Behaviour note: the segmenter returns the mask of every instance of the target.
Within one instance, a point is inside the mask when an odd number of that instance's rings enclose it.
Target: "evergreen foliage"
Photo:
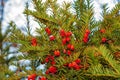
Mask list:
[[[34,10],[30,10],[26,9],[24,12],[25,14],[33,16],[34,18],[38,23],[40,27],[36,29],[37,35],[38,36],[33,36],[28,34],[26,35],[19,29],[16,28],[15,25],[11,25],[14,29],[8,37],[7,40],[8,40],[15,43],[20,44],[19,52],[20,51],[22,52],[24,56],[21,56],[17,58],[19,60],[24,59],[28,59],[32,62],[31,63],[32,70],[26,70],[24,65],[24,67],[17,66],[24,72],[19,72],[18,74],[11,78],[11,79],[15,79],[27,76],[29,78],[31,74],[35,74],[38,76],[44,76],[49,80],[107,80],[105,79],[114,80],[119,80],[120,78],[120,43],[119,45],[120,41],[119,42],[120,36],[120,16],[119,12],[120,6],[119,2],[111,11],[107,10],[110,9],[103,5],[103,10],[102,15],[103,19],[100,21],[96,21],[94,17],[93,5],[92,0],[75,0],[74,3],[63,3],[62,6],[58,5],[57,0],[47,0],[44,2],[41,0],[33,0],[34,7],[35,9]],[[46,69],[42,70],[37,70],[36,68],[40,65],[41,65],[44,64]],[[74,14],[71,10],[71,7],[74,11]]]

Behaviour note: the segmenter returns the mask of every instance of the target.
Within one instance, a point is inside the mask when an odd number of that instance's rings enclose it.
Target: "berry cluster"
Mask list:
[[[54,65],[56,64],[55,59],[59,57],[60,55],[61,57],[61,53],[65,53],[63,55],[67,56],[66,55],[70,56],[73,52],[75,49],[74,45],[71,43],[71,40],[72,32],[68,31],[63,30],[65,29],[60,29],[59,32],[60,37],[62,46],[64,46],[64,49],[62,51],[59,49],[57,49],[52,52],[54,54],[50,55],[47,55],[43,63],[45,63],[50,64],[50,65],[46,71],[46,74],[56,74],[57,72],[57,67]],[[69,69],[79,70],[83,67],[81,63],[81,61],[79,58],[77,59],[76,60],[69,63],[64,64],[63,66],[65,66]],[[83,37],[83,41],[84,43],[88,43],[89,40],[89,36],[91,32],[89,29],[86,29]],[[46,26],[45,30],[48,36],[49,36],[49,40],[52,41],[56,40],[55,39],[55,35],[54,37],[51,33],[51,30],[47,27]],[[38,76],[35,74],[30,75],[28,76],[28,80],[36,80],[34,79]],[[36,38],[32,38],[31,42],[32,46],[37,46],[37,42]],[[104,37],[103,36],[101,42],[104,43],[108,40]],[[100,33],[103,34],[105,33],[105,29],[102,29],[101,28]],[[47,79],[43,76],[44,77],[40,77],[39,80],[45,80]]]
[[[59,32],[62,39],[62,44],[66,46],[64,47],[67,47],[67,49],[64,49],[63,52],[64,53],[68,55],[71,55],[71,51],[75,50],[74,49],[74,45],[70,44],[72,34],[73,33],[69,31],[67,32],[62,29],[59,31]]]
[[[70,42],[70,38],[72,34],[72,32],[65,32],[62,28],[59,33],[60,33],[60,35],[62,38],[62,44],[64,45]]]
[[[83,42],[86,43],[90,40],[89,39],[90,30],[86,29],[85,32],[83,39]]]
[[[81,63],[80,65],[81,61],[80,59],[76,59],[76,60],[68,64],[68,66],[71,70],[71,68],[76,70],[80,70],[82,67]]]
[[[53,65],[55,65],[55,60],[54,56],[50,55],[49,55],[45,58],[45,62],[48,63],[50,62],[51,66],[46,70],[46,74],[51,74],[49,73],[55,74],[57,72],[57,68]]]
[[[57,72],[57,68],[55,66],[51,66],[46,70],[46,74],[55,74]]]
[[[62,28],[60,31],[59,29],[60,38],[61,36],[62,45],[66,47],[67,48],[63,50],[63,53],[69,55],[71,55],[72,51],[74,51],[74,45],[70,44],[72,33],[73,32],[68,31],[64,31]],[[46,70],[46,74],[55,74],[57,72],[57,68],[55,66],[55,56],[57,58],[58,57],[62,54],[61,53],[59,49],[55,50],[54,49],[53,55],[49,55],[46,57],[44,62],[48,63],[49,65],[49,62],[51,66]],[[55,38],[52,34],[51,36],[51,32],[49,28],[47,28],[49,27],[45,28],[45,30],[50,39],[50,41],[56,40],[55,39]],[[76,66],[76,69],[78,69],[78,66]]]
[[[46,63],[50,62],[52,66],[53,65],[55,64],[55,61],[54,56],[50,55],[48,55],[45,59],[45,60]]]

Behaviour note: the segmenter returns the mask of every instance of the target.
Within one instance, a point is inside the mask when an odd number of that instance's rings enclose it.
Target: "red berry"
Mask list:
[[[88,32],[87,34],[86,32],[84,35],[84,38],[88,38],[89,36]]]
[[[49,58],[47,56],[45,59],[46,64],[47,63],[49,62]]]
[[[50,66],[48,70],[49,70],[49,73],[51,73],[55,74],[57,72],[57,68],[54,66]]]
[[[70,44],[68,44],[67,47],[68,49],[73,50],[74,50],[74,46]]]
[[[75,62],[71,62],[73,63],[69,63],[68,66],[70,68],[72,68],[76,70],[80,70],[81,69],[81,65],[79,65]]]
[[[30,42],[36,42],[37,41],[36,38],[32,38],[32,41]]]
[[[102,42],[104,43],[108,40],[106,38],[102,38]]]
[[[50,54],[49,58],[52,62],[54,60],[54,56],[51,56]]]
[[[32,77],[32,76],[28,76],[28,80],[34,79]]]
[[[39,80],[48,80],[44,77],[40,77],[42,78],[39,78]]]
[[[75,67],[77,65],[79,65],[75,62],[72,62],[72,66]]]
[[[37,74],[32,74],[31,76],[35,78],[37,77]]]
[[[60,52],[61,51],[58,50],[54,51],[54,55],[58,57],[59,55],[60,57]]]
[[[69,49],[67,52],[68,55],[71,55],[71,51]]]
[[[86,30],[86,34],[85,32],[83,39],[83,42],[86,43],[88,42],[90,31],[88,30]]]
[[[70,40],[69,36],[68,38],[67,36],[66,41],[69,42]]]
[[[83,40],[84,43],[87,43],[88,41],[87,37],[86,39],[85,37]]]
[[[90,34],[90,30],[88,28],[87,30],[86,28],[85,33]]]
[[[73,66],[72,63],[69,63],[68,66],[70,68],[74,67]]]
[[[49,70],[45,70],[47,71],[44,73],[49,74]]]
[[[48,28],[45,28],[46,33],[49,35],[51,34],[51,30],[47,27]]]
[[[79,63],[80,65],[81,61],[80,59],[76,59],[75,61],[78,65]]]
[[[32,38],[31,42],[32,46],[37,46],[37,39],[36,38]]]
[[[52,60],[51,65],[55,65],[55,61],[53,61]]]
[[[76,70],[80,70],[82,68],[78,65],[75,65],[74,68]]]
[[[62,28],[60,31],[60,35],[61,37],[65,37],[65,32]]]
[[[71,44],[70,50],[74,50],[74,46],[72,45]]]
[[[67,47],[69,49],[71,49],[71,44],[68,44]]]
[[[37,44],[35,43],[33,43],[32,46],[37,46]]]
[[[72,62],[72,65],[75,70],[79,70],[80,68],[80,67],[76,62]]]
[[[67,41],[66,38],[63,38],[62,40],[62,44],[65,45]]]
[[[84,66],[81,65],[77,65],[79,66],[76,66],[75,70],[79,70]]]
[[[105,33],[105,29],[101,29],[100,31],[101,33]]]
[[[46,64],[47,63],[51,60],[52,62],[54,60],[54,56],[48,55],[45,59]]]
[[[55,39],[55,38],[52,34],[51,36],[49,36],[50,41],[56,40]]]
[[[72,34],[72,32],[66,32],[66,37],[70,37]]]
[[[50,30],[47,26],[45,29],[46,32]]]

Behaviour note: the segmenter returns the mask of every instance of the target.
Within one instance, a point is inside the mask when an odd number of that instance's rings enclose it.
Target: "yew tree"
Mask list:
[[[31,61],[31,70],[25,70],[25,67],[21,67],[20,69],[25,72],[20,72],[17,76],[25,77],[26,75],[28,78],[28,80],[33,80],[37,79],[37,76],[40,76],[39,80],[104,80],[108,79],[111,80],[115,80],[120,79],[120,46],[120,13],[119,14],[120,5],[119,3],[115,5],[115,7],[111,10],[108,9],[106,5],[103,5],[101,14],[102,18],[101,20],[97,21],[94,16],[94,12],[93,8],[94,4],[93,4],[92,0],[76,0],[72,3],[68,3],[64,2],[61,6],[57,1],[58,0],[33,0],[34,10],[30,10],[26,9],[23,13],[33,17],[35,21],[39,24],[39,28],[37,28],[35,32],[37,36],[29,35],[31,34],[26,35],[20,30],[16,28],[11,35],[10,37],[9,35],[9,40],[20,45],[19,51],[23,52],[24,57],[18,57],[19,61],[21,59],[27,59]],[[35,69],[40,65],[45,65],[43,70],[39,70]]]

